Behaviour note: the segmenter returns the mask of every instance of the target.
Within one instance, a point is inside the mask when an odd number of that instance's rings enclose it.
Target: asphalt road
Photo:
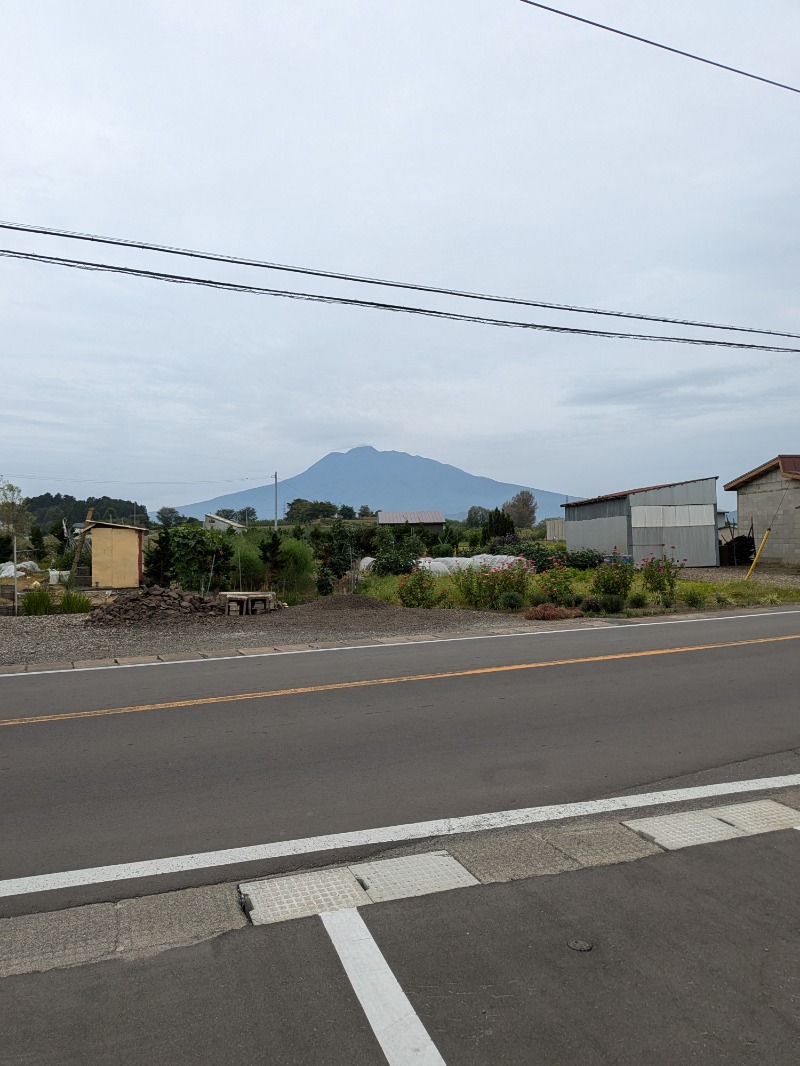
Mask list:
[[[213,661],[0,677],[0,799],[4,819],[0,879],[215,850],[400,823],[615,795],[717,768],[723,781],[738,762],[790,753],[800,747],[800,612],[776,612],[684,622],[271,655]],[[202,869],[141,883],[32,895],[20,904],[4,900],[3,912],[61,907],[74,903],[271,872],[282,866],[273,862],[243,869]]]
[[[630,1066],[696,1063],[706,1066],[795,1066],[800,1039],[798,933],[800,926],[800,832],[790,830],[652,856],[633,862],[374,905],[364,909],[362,918],[440,1057],[403,1056],[394,1032],[384,1032],[384,1046],[399,1052],[393,1063],[431,1062],[477,1066]],[[78,1066],[113,1063],[117,1066],[252,1064],[385,1066],[386,1060],[318,916],[273,925],[237,930],[207,942],[145,958],[7,978],[3,983],[0,1013],[5,1062],[12,1066]],[[569,948],[577,940],[592,944],[589,952]]]

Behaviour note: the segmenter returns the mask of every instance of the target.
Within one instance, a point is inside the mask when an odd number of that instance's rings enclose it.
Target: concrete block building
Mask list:
[[[800,567],[800,454],[782,454],[724,485],[725,491],[737,491],[737,525],[740,533],[747,533],[752,525],[756,549],[760,544],[766,530],[771,526],[771,533],[764,547],[760,562],[776,565]]]
[[[719,566],[716,488],[716,477],[712,477],[628,490],[564,504],[567,550],[590,548],[609,555],[615,548],[621,554],[630,556],[637,565],[650,555],[664,555],[686,560],[686,565],[692,567]]]

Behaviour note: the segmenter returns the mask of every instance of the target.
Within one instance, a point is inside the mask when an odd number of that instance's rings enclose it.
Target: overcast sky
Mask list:
[[[531,299],[800,332],[799,96],[626,40],[512,0],[140,0],[136,4],[31,0],[4,4],[0,102],[0,219],[325,269]],[[721,484],[783,451],[800,451],[800,356],[557,335],[210,290],[0,258],[0,472],[32,495],[45,491],[137,498],[152,508],[198,500],[299,473],[328,452],[365,444],[423,455],[499,480],[584,496],[655,483],[719,474]],[[790,84],[799,84],[800,7],[795,0],[734,4],[726,0],[562,0],[567,10]],[[0,247],[246,282],[594,328],[658,331],[648,325],[478,304],[0,231]]]

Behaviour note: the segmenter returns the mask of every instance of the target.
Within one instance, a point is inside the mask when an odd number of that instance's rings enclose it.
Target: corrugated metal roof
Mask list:
[[[693,484],[702,481],[711,480],[711,478],[700,478],[636,488],[599,496],[592,498],[577,500],[560,505],[564,507],[579,506],[601,502],[625,498],[630,495],[689,484]]]
[[[726,484],[723,488],[727,491],[733,490],[775,469],[780,469],[782,475],[791,478],[800,479],[800,454],[782,454]]]
[[[443,513],[436,510],[422,510],[420,511],[380,511],[378,518],[378,525],[388,525],[403,524],[407,521],[410,525],[427,524],[442,524],[446,521]]]

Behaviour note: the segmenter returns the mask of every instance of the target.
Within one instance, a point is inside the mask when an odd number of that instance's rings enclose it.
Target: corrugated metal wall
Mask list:
[[[586,518],[579,521],[571,521],[568,516],[566,523],[566,537],[567,549],[571,551],[587,548],[594,549],[608,555],[615,549],[624,554],[628,554],[628,520],[623,516]]]
[[[568,505],[565,509],[567,546],[569,550],[593,548],[607,554],[615,548],[622,553],[631,555],[637,564],[649,556],[662,554],[686,561],[687,566],[717,566],[719,562],[716,492],[716,479],[712,478],[635,493],[625,497],[580,505]]]

